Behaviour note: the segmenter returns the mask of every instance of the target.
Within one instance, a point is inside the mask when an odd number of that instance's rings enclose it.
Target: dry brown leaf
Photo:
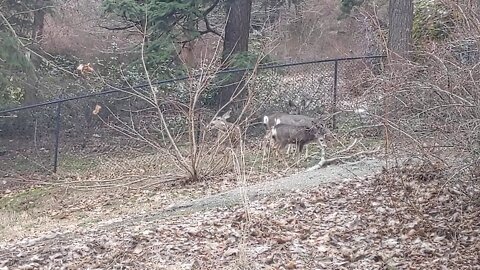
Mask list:
[[[285,265],[286,269],[296,269],[297,267],[295,262],[294,261],[290,261]]]

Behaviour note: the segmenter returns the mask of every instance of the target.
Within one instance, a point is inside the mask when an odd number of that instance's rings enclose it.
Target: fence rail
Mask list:
[[[56,173],[58,167],[59,145],[59,141],[61,125],[61,110],[62,104],[66,102],[90,98],[100,96],[123,92],[128,94],[131,89],[139,89],[150,86],[150,84],[151,83],[144,83],[129,87],[119,87],[109,86],[102,91],[68,98],[61,98],[49,101],[0,111],[0,117],[11,113],[57,104],[55,115],[55,130],[53,166],[53,172]],[[339,62],[359,60],[378,59],[387,57],[383,55],[375,55],[373,56],[365,56],[341,58],[327,59],[299,62],[279,64],[267,64],[251,68],[231,69],[227,69],[221,70],[210,75],[214,76],[216,75],[252,71],[257,70],[276,69],[313,64],[328,63],[334,63],[333,78],[333,96],[332,105],[335,113],[337,104],[338,80],[338,66]],[[164,80],[152,81],[151,85],[159,85],[183,81],[192,78],[198,78],[205,75],[203,73],[191,76],[186,76]],[[332,120],[333,127],[335,128],[336,122],[334,113]]]

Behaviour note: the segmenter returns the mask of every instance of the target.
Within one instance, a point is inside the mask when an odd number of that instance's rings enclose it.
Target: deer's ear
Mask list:
[[[221,118],[225,120],[229,119],[231,116],[231,109],[229,109],[224,115],[223,114]]]

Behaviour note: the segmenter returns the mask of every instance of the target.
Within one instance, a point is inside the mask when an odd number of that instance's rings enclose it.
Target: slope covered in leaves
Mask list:
[[[231,208],[219,208],[203,212],[181,213],[155,219],[144,218],[132,225],[113,226],[109,225],[97,226],[67,233],[60,230],[36,239],[25,239],[4,244],[0,248],[0,269],[139,269],[428,269],[478,269],[480,265],[480,206],[471,195],[479,192],[472,186],[470,190],[463,189],[456,183],[445,183],[440,170],[421,168],[409,168],[379,175],[371,179],[346,180],[338,183],[330,183],[308,191],[300,191],[268,197]]]

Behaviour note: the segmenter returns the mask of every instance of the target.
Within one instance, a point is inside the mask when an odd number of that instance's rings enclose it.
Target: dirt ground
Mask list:
[[[187,187],[182,190],[185,196],[180,195],[168,198],[168,195],[149,194],[137,195],[138,200],[127,202],[122,208],[129,208],[129,210],[123,209],[115,211],[107,208],[109,206],[95,205],[94,201],[101,201],[101,197],[88,198],[93,202],[86,201],[79,203],[75,199],[77,206],[68,205],[64,208],[71,208],[71,214],[60,209],[54,210],[48,209],[43,217],[38,217],[32,220],[27,216],[24,221],[31,222],[30,227],[25,224],[15,224],[22,221],[22,215],[11,214],[10,227],[4,229],[2,249],[19,245],[25,241],[42,241],[47,240],[51,241],[56,238],[73,240],[84,230],[92,230],[95,226],[99,230],[115,230],[119,228],[127,228],[139,223],[150,223],[173,218],[177,216],[185,216],[215,209],[234,206],[251,200],[256,201],[259,197],[276,196],[296,190],[311,188],[326,182],[337,181],[361,177],[378,172],[381,167],[381,162],[377,160],[368,160],[354,166],[333,166],[314,171],[299,173],[272,181],[261,182],[250,186],[237,183],[238,187],[230,186],[230,190],[209,196],[199,193],[195,197],[195,192]],[[48,191],[38,191],[40,196],[48,196]],[[82,215],[78,216],[73,208],[80,208]],[[52,204],[59,202],[52,200]],[[144,200],[149,201],[146,205]],[[71,217],[76,214],[76,218]],[[200,198],[191,200],[196,197]]]
[[[227,191],[209,195],[197,193],[197,199],[191,199],[199,187],[183,190],[184,196],[160,199],[158,194],[144,194],[120,207],[130,211],[108,211],[108,206],[83,210],[97,213],[96,219],[85,215],[82,222],[61,223],[69,217],[58,217],[56,226],[45,226],[41,229],[23,227],[24,234],[5,238],[0,244],[0,269],[380,269],[480,269],[479,252],[479,208],[466,204],[449,193],[434,192],[438,186],[433,176],[428,182],[417,181],[416,174],[407,172],[403,184],[394,177],[382,177],[383,160],[369,159],[354,165],[337,165],[250,185],[238,182]],[[407,202],[402,187],[406,182],[414,191]],[[455,214],[458,208],[462,209],[461,215]],[[452,214],[457,220],[451,222]]]

